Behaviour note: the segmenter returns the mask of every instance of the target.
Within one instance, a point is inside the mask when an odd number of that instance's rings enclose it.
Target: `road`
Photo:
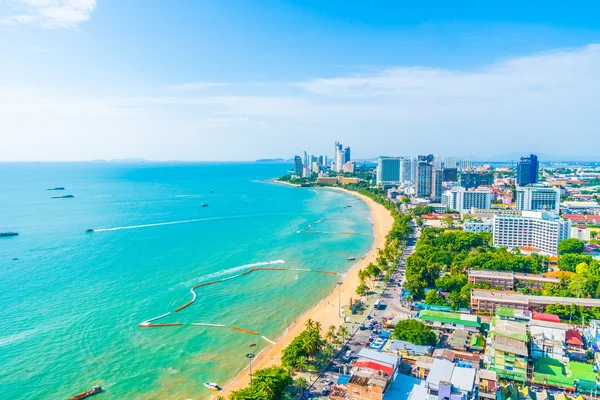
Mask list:
[[[401,306],[400,302],[401,298],[401,286],[405,283],[406,260],[408,256],[414,252],[417,238],[419,234],[417,229],[415,233],[411,234],[396,269],[381,296],[381,302],[385,309],[374,310],[373,307],[365,317],[364,323],[366,327],[370,321],[381,322],[383,318],[396,320],[409,318],[412,314],[409,310]],[[336,382],[339,375],[344,373],[344,366],[347,366],[347,373],[351,368],[349,362],[345,357],[347,351],[351,350],[351,357],[356,357],[361,348],[366,348],[359,343],[367,343],[372,332],[370,329],[359,330],[360,323],[356,323],[349,329],[353,334],[344,347],[325,370],[309,388],[310,394],[302,397],[304,399],[311,398],[311,399],[323,397],[322,392],[324,388]]]

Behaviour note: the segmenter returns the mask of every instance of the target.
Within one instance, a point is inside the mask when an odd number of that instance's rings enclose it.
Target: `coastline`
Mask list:
[[[257,355],[252,364],[254,370],[265,368],[279,364],[283,351],[291,342],[297,336],[302,332],[308,319],[320,322],[325,329],[332,324],[338,326],[343,322],[343,318],[338,316],[338,290],[334,288],[332,292],[313,307],[298,317],[284,332],[276,341],[277,343],[266,348]],[[323,188],[345,192],[361,199],[369,206],[373,220],[373,232],[375,240],[368,253],[348,270],[340,288],[340,293],[342,304],[348,304],[350,299],[357,297],[355,290],[359,282],[358,270],[365,268],[368,263],[375,261],[377,250],[385,246],[385,237],[391,229],[393,224],[393,219],[388,210],[368,197],[342,188],[334,187]],[[225,398],[233,391],[246,387],[249,383],[249,371],[247,366],[237,374],[235,378],[226,384],[221,392],[212,397],[221,396]],[[286,182],[272,181],[276,183],[285,184],[291,186],[300,187]]]

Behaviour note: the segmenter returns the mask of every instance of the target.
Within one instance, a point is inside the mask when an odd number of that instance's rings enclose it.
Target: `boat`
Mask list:
[[[203,204],[202,202],[201,207],[208,207],[208,204],[204,203]]]
[[[56,187],[54,188],[50,188],[46,190],[65,190],[65,188],[63,187]]]
[[[50,198],[72,198],[75,196],[73,195],[66,195],[62,196],[53,196]]]
[[[356,258],[354,257],[348,257],[348,259],[346,260],[351,261],[356,260]]]
[[[0,237],[19,236],[18,235],[20,234],[17,232],[0,232]]]
[[[91,396],[101,392],[103,391],[101,387],[102,386],[96,385],[90,390],[69,398],[68,400],[72,400],[83,399]]]
[[[213,193],[213,190],[211,190],[210,193]]]
[[[94,229],[92,228],[87,228],[85,232],[89,233],[94,232]]]
[[[219,391],[223,389],[218,385],[216,383],[210,382],[206,382],[205,381],[204,386],[210,390],[215,391]]]

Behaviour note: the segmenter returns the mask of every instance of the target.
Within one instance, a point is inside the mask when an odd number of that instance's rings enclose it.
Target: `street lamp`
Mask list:
[[[341,288],[342,282],[337,282],[338,288],[338,316],[341,317],[342,317],[341,312]]]
[[[251,353],[247,353],[246,356],[250,361],[249,367],[250,369],[250,387],[252,384],[252,360],[255,356],[255,354]]]

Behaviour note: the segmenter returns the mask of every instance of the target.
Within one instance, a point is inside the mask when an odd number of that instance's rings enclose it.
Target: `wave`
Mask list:
[[[16,342],[20,341],[26,338],[39,331],[39,330],[40,329],[36,328],[11,335],[3,337],[0,337],[0,347],[2,347],[10,344]]]
[[[284,264],[285,260],[282,259],[280,260],[269,261],[253,263],[230,268],[209,274],[201,277],[199,281],[202,281],[227,275],[237,272],[257,267],[262,266],[277,264]]]

